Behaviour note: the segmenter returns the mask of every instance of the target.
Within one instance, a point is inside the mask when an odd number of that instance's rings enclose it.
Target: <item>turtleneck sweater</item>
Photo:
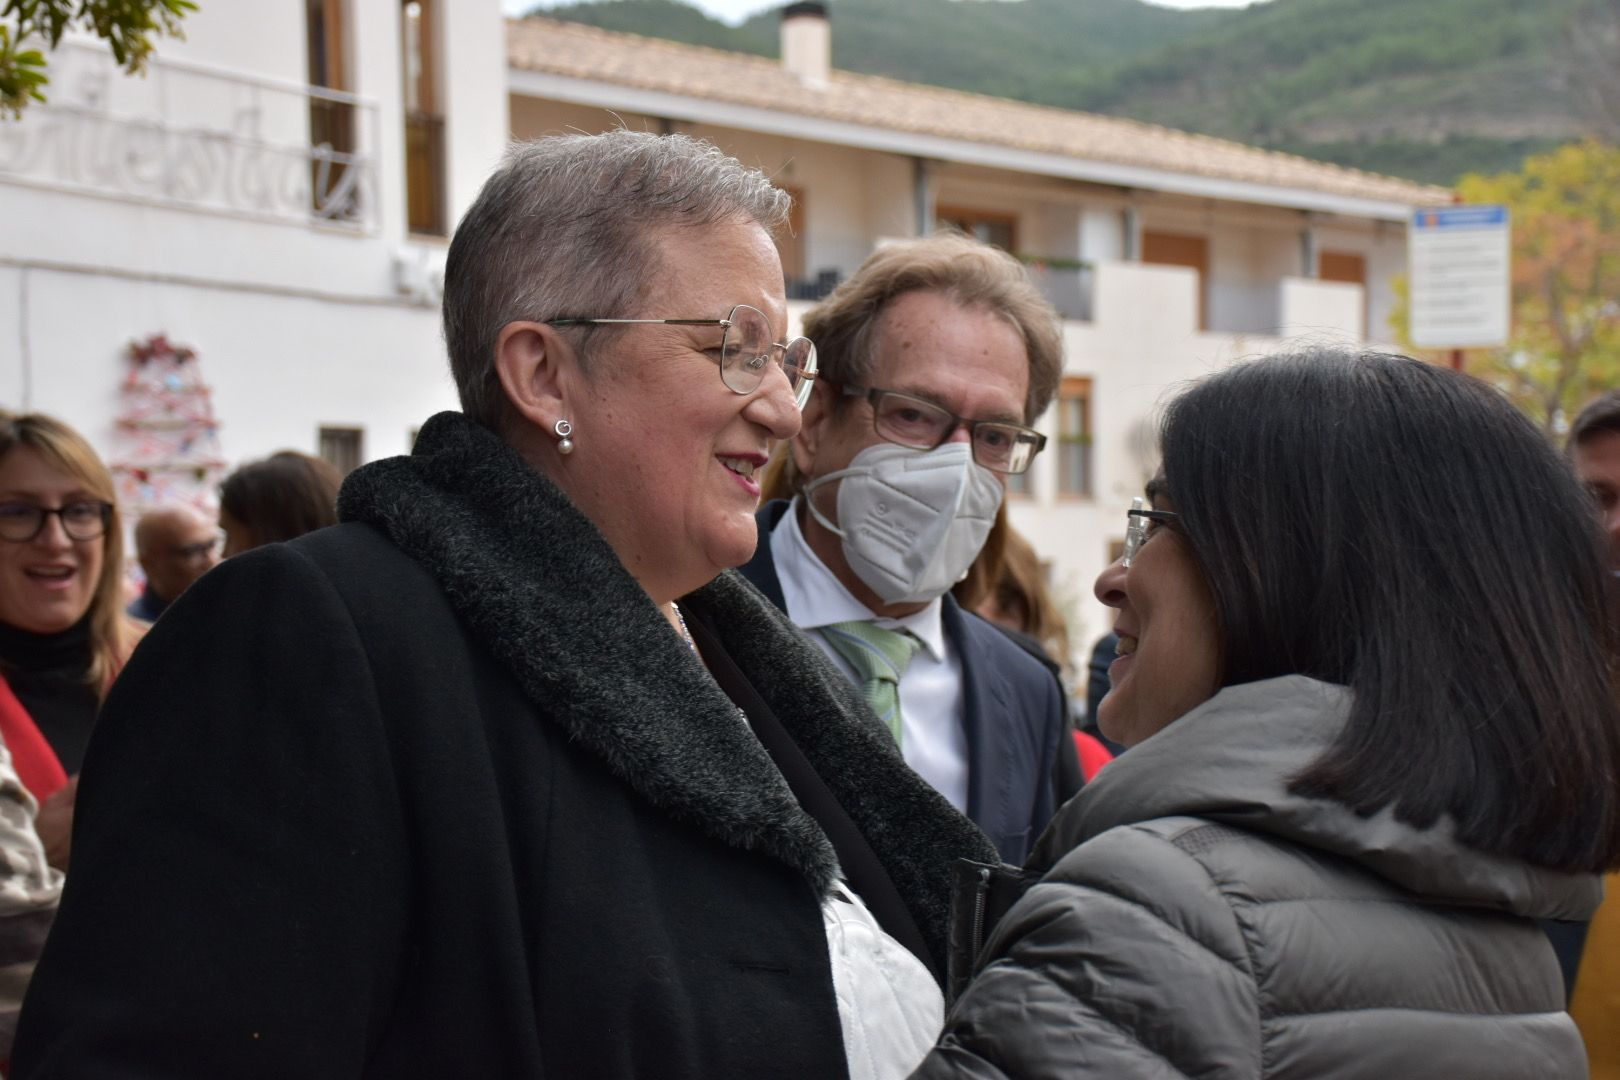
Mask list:
[[[71,776],[80,770],[99,705],[99,695],[86,678],[93,657],[88,616],[69,629],[53,634],[37,634],[0,622],[0,671],[58,758],[64,770]]]

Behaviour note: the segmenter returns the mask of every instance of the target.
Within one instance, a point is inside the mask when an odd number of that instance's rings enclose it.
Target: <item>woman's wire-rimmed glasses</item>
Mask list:
[[[723,319],[562,317],[545,320],[549,325],[671,325],[718,326],[724,329],[718,360],[721,379],[728,388],[740,395],[750,394],[759,388],[773,360],[786,377],[798,407],[802,409],[810,394],[817,370],[816,346],[806,337],[796,337],[785,343],[773,342],[769,321],[763,312],[748,305],[735,305]]]
[[[111,519],[113,505],[99,501],[85,500],[67,503],[59,507],[46,507],[27,502],[9,502],[0,504],[0,540],[21,543],[32,541],[40,534],[48,516],[56,515],[66,536],[72,541],[87,541],[97,539],[104,535]]]
[[[1128,523],[1121,564],[1128,568],[1144,543],[1154,534],[1157,525],[1174,523],[1179,520],[1179,515],[1173,512],[1150,509],[1143,497],[1134,497],[1128,513]]]
[[[896,391],[846,384],[841,389],[842,395],[867,399],[872,406],[874,431],[886,441],[920,450],[930,450],[944,444],[961,425],[969,428],[973,461],[986,468],[1006,474],[1022,474],[1046,443],[1046,436],[1028,427],[1003,421],[973,420],[961,417],[928,400]]]

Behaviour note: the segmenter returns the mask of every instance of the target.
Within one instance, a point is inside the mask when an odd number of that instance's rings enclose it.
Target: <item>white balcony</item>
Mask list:
[[[357,95],[171,60],[153,60],[144,78],[122,74],[102,46],[68,41],[50,55],[49,103],[30,105],[21,120],[0,124],[0,182],[243,219],[304,226],[316,224],[370,235],[378,229],[376,154],[378,125],[376,104]]]

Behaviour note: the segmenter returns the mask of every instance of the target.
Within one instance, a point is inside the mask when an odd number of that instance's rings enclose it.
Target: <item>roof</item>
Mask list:
[[[1203,179],[1203,193],[1310,207],[1311,199],[1255,197],[1264,191],[1314,193],[1336,199],[1383,205],[1387,209],[1450,202],[1449,190],[1140,122],[834,70],[824,84],[804,81],[774,59],[683,44],[538,17],[508,20],[508,57],[514,92],[525,93],[522,73],[646,92],[741,110],[737,115],[763,113],[800,120],[797,130],[814,139],[802,122],[821,122],[825,141],[846,141],[854,129],[904,142],[904,136],[923,137],[929,146],[954,144],[1003,152],[1023,162],[1024,170],[1094,178],[1131,186],[1176,189],[1175,177]],[[1041,167],[1052,158],[1073,163],[1074,168]]]

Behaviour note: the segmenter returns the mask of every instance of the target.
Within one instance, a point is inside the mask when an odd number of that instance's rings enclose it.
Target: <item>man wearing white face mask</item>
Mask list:
[[[1070,752],[1065,694],[1050,671],[994,626],[958,607],[948,592],[977,558],[1001,505],[1006,475],[1024,472],[1046,439],[1028,426],[1050,403],[1062,371],[1058,315],[1011,256],[961,236],[939,236],[884,247],[804,319],[804,332],[817,342],[821,371],[785,470],[793,500],[768,502],[759,513],[761,543],[743,572],[786,612],[864,692],[893,732],[907,763],[985,830],[1007,861],[1019,863],[1056,808],[1055,766],[1060,753]]]

